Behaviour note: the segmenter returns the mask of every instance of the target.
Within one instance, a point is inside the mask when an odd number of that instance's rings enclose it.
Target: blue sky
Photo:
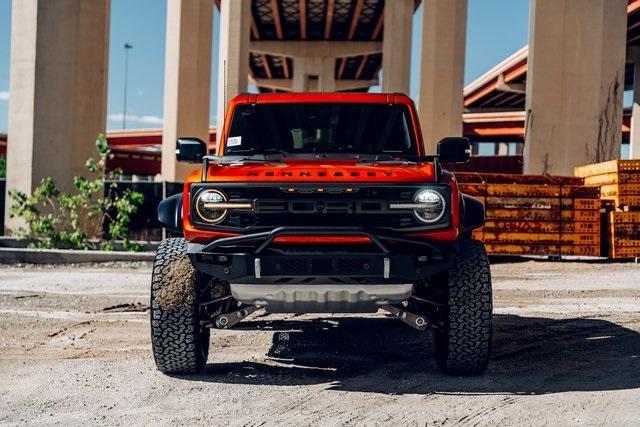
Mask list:
[[[164,42],[166,19],[166,0],[112,0],[109,70],[108,117],[108,129],[119,129],[122,125],[122,115],[124,60],[123,45],[126,41],[135,47],[130,51],[129,62],[127,128],[139,128],[160,127],[162,122],[164,63]],[[465,78],[465,84],[472,81],[500,61],[527,43],[529,0],[469,0]],[[6,132],[8,109],[11,0],[0,0],[0,132]],[[217,68],[217,46],[214,42],[212,71],[211,122],[215,123]],[[418,64],[418,43],[413,43],[411,95],[415,96],[417,86]],[[421,7],[414,16],[414,41],[420,31]],[[219,29],[217,11],[214,18],[214,33]]]

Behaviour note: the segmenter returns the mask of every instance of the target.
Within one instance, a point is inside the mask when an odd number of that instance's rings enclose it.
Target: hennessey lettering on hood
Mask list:
[[[216,182],[331,182],[394,182],[398,183],[429,182],[434,179],[434,167],[432,163],[412,164],[359,164],[357,160],[341,161],[333,160],[329,161],[315,160],[290,160],[280,161],[276,164],[267,162],[263,163],[211,165],[207,175],[207,181]],[[189,181],[198,181],[198,179],[193,179]]]

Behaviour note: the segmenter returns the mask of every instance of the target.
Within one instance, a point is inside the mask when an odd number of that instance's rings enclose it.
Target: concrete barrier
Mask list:
[[[18,239],[13,237],[5,236],[0,236],[0,248],[29,248],[29,241],[22,239]],[[135,243],[141,245],[141,252],[155,252],[158,247],[160,242],[158,241],[146,242],[148,241],[131,241],[131,243]],[[122,241],[113,241],[113,247],[114,251],[121,252],[127,252],[124,248]],[[90,241],[97,246],[99,241],[94,240]]]
[[[114,262],[152,262],[154,257],[154,252],[136,252],[114,251],[74,250],[44,249],[22,248],[0,248],[0,263],[8,264],[17,263],[50,264],[87,263]]]
[[[0,178],[0,236],[4,234],[4,223],[5,203],[6,180],[5,178],[4,178]]]

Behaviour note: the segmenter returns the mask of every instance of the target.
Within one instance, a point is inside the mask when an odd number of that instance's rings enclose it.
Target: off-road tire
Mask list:
[[[186,281],[185,285],[193,289],[193,306],[164,310],[157,299],[157,293],[165,286],[169,285],[167,277],[172,265],[186,255],[187,249],[186,241],[182,238],[170,238],[162,241],[157,250],[153,266],[151,290],[151,328],[152,348],[156,366],[161,372],[177,374],[184,373],[196,373],[202,371],[205,367],[208,355],[209,339],[209,329],[200,327],[198,312],[198,301],[195,287],[197,279],[197,273],[195,269],[189,274],[183,275],[178,279]]]
[[[441,368],[446,374],[465,376],[482,374],[486,369],[490,358],[492,331],[492,288],[489,262],[484,246],[481,242],[470,239],[461,239],[459,253],[451,269],[442,276],[440,285],[444,288],[446,303],[440,314],[441,325],[434,331],[436,344],[436,357]]]

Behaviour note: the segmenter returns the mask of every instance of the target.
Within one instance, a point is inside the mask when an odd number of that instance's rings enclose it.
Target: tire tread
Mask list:
[[[167,285],[165,278],[168,273],[172,263],[185,256],[187,247],[186,242],[183,238],[170,238],[162,241],[157,251],[153,265],[151,289],[151,306],[150,311],[152,347],[155,362],[158,369],[165,373],[195,373],[203,370],[208,356],[209,330],[200,331],[199,320],[197,310],[197,299],[192,307],[170,310],[164,310],[156,299],[156,294],[162,287]],[[189,281],[195,292],[196,272],[194,268],[192,274],[180,279]]]
[[[436,331],[436,356],[443,371],[449,374],[465,376],[482,374],[486,369],[490,358],[492,334],[492,290],[490,266],[484,246],[480,241],[465,239],[460,242],[460,251],[448,275],[447,290],[448,299],[443,328]]]

